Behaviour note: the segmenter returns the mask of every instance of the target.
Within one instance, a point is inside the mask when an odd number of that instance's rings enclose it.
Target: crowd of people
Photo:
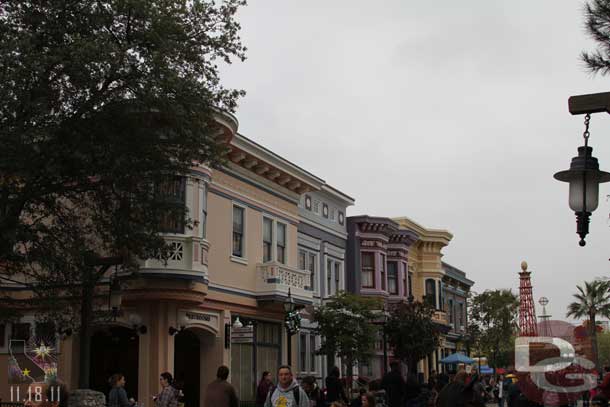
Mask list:
[[[323,383],[324,387],[319,386],[315,377],[306,376],[297,381],[290,366],[284,365],[277,369],[277,383],[274,384],[272,372],[264,371],[256,390],[256,407],[485,407],[493,404],[499,407],[538,407],[542,405],[559,405],[552,400],[543,400],[538,403],[527,398],[522,392],[515,374],[481,376],[475,370],[471,372],[463,368],[451,375],[432,371],[427,383],[420,383],[416,376],[412,375],[403,376],[398,362],[390,364],[390,371],[380,379],[366,383],[357,382],[359,387],[357,394],[353,395],[348,391],[337,367],[332,368]],[[226,366],[219,366],[216,379],[207,386],[202,407],[239,407],[240,403],[234,387],[228,382],[229,370]],[[161,392],[152,398],[156,407],[183,407],[184,394],[176,386],[170,373],[164,372],[159,377]],[[610,367],[606,367],[604,376],[597,388],[580,395],[581,405],[595,407],[607,407],[610,396]],[[107,400],[107,407],[137,407],[137,403],[133,398],[129,398],[124,388],[126,380],[122,374],[115,374],[110,379],[111,388]],[[577,405],[575,401],[568,405]]]

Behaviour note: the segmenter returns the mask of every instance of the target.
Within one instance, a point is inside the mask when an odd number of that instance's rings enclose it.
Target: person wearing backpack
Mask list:
[[[268,394],[267,399],[265,403],[265,407],[309,407],[310,403],[307,395],[303,389],[297,383],[293,376],[290,366],[284,365],[279,367],[278,372],[278,384],[276,387],[272,387]]]

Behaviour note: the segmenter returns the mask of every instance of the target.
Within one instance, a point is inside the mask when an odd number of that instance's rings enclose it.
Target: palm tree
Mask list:
[[[568,307],[567,317],[581,318],[585,317],[588,318],[589,337],[591,338],[593,356],[596,368],[600,372],[597,341],[596,320],[596,316],[599,315],[610,319],[610,284],[608,281],[596,280],[592,282],[585,282],[584,290],[581,286],[576,286],[579,292],[573,295],[577,301],[571,303]]]

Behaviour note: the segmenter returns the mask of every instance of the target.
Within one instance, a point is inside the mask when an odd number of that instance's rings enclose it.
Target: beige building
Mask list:
[[[231,368],[231,382],[237,387],[241,400],[254,400],[255,385],[264,370],[275,371],[280,363],[298,360],[297,336],[292,338],[291,355],[287,354],[287,335],[283,325],[284,315],[283,304],[290,293],[296,303],[308,306],[314,303],[310,272],[299,268],[298,232],[300,203],[304,194],[326,188],[324,181],[237,133],[237,121],[231,116],[225,116],[222,123],[230,142],[229,162],[219,171],[201,166],[193,167],[189,177],[179,178],[169,187],[175,198],[185,201],[193,222],[193,229],[174,223],[165,236],[172,249],[166,262],[153,258],[142,262],[139,273],[132,275],[118,272],[123,289],[120,316],[114,321],[107,318],[96,323],[92,341],[90,380],[92,388],[107,392],[107,378],[118,371],[126,375],[128,394],[144,403],[145,407],[152,404],[151,396],[159,392],[159,372],[170,371],[184,388],[186,407],[201,406],[206,385],[214,379],[217,367],[223,363]],[[36,323],[34,309],[18,322],[0,326],[0,372],[16,364],[23,368],[48,327]],[[72,389],[77,388],[79,351],[77,334],[56,336],[50,333],[46,342],[55,349],[58,376]],[[102,288],[96,302],[100,316],[107,307],[107,290]],[[0,385],[0,399],[11,400],[11,389]],[[27,295],[24,287],[11,286],[15,296]],[[37,370],[33,365],[31,375],[36,379]]]

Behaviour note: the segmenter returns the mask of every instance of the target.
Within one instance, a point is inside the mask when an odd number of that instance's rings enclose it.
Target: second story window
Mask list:
[[[245,257],[244,242],[244,216],[245,212],[244,208],[233,205],[233,220],[232,243],[232,255],[238,257]]]
[[[272,219],[267,218],[263,218],[263,262],[268,262],[272,261],[273,234],[273,223]]]
[[[281,223],[277,223],[277,237],[276,250],[277,258],[276,258],[279,263],[286,264],[286,225]]]
[[[454,307],[452,298],[451,300],[450,298],[448,301],[447,314],[448,312],[448,319],[449,323],[455,326],[455,323],[454,316],[455,318],[453,306]]]
[[[156,192],[157,197],[163,204],[174,209],[171,209],[161,217],[161,222],[160,231],[163,233],[168,233],[183,234],[185,227],[184,213],[179,209],[184,208],[186,197],[186,177],[172,177],[156,185]]]
[[[437,308],[436,297],[437,299],[436,290],[436,281],[432,279],[427,279],[425,282],[425,299],[427,303],[436,308]]]
[[[334,293],[337,294],[341,287],[340,285],[341,283],[341,263],[339,262],[334,262],[334,276],[335,280]]]
[[[317,278],[316,272],[316,268],[317,258],[315,254],[309,252],[308,257],[308,263],[307,265],[310,272],[310,286],[313,291],[317,291],[316,282]]]
[[[375,268],[374,264],[375,260],[375,257],[374,253],[362,253],[361,270],[362,287],[367,288],[374,288],[374,274]]]
[[[201,229],[201,237],[205,239],[206,238],[206,234],[207,212],[207,189],[205,185],[205,183],[203,189],[202,187],[201,200],[201,217],[200,221]]]
[[[408,296],[413,297],[413,292],[412,273],[410,272],[408,272]]]
[[[408,290],[408,282],[407,271],[407,267],[405,263],[401,263],[401,267],[403,271],[402,278],[403,276],[403,296],[407,296]]]
[[[387,277],[388,281],[388,292],[393,295],[398,295],[398,277],[397,262],[387,262],[387,269],[388,273]]]
[[[333,295],[332,284],[333,279],[332,278],[332,262],[329,258],[327,261],[326,268],[326,290],[327,296],[329,296]]]
[[[382,254],[381,256],[380,254],[381,260],[380,268],[381,282],[381,288],[382,290],[386,290],[386,256]]]

